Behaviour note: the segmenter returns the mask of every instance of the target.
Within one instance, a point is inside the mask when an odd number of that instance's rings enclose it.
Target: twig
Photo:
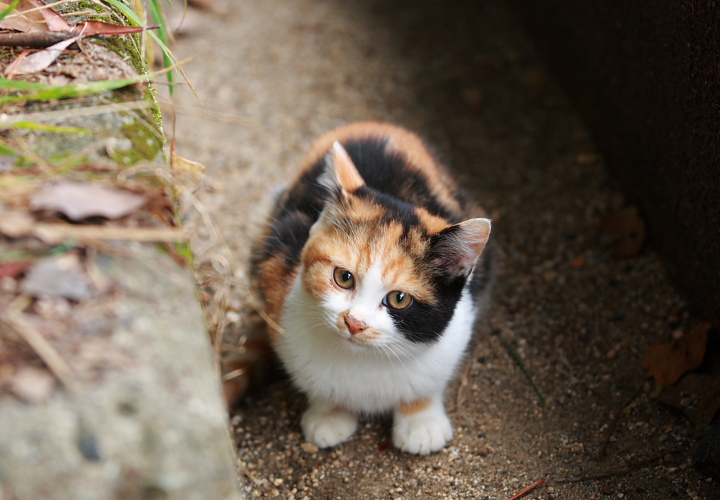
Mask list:
[[[236,462],[240,471],[244,473],[257,487],[262,487],[263,483],[262,481],[258,480],[238,458]],[[233,449],[236,448],[233,445]]]
[[[42,32],[34,31],[21,33],[0,33],[0,46],[13,47],[45,48],[66,40],[76,37],[78,34],[71,31],[46,31]]]
[[[23,315],[20,311],[24,308],[28,301],[27,296],[20,296],[11,303],[6,310],[0,316],[0,322],[19,336],[31,347],[42,360],[49,369],[68,390],[76,391],[77,385],[71,368],[59,354],[53,346],[34,328],[24,319]]]
[[[224,383],[225,382],[238,377],[246,373],[246,369],[236,369],[222,375],[222,379]]]
[[[256,118],[238,115],[207,109],[200,107],[180,105],[176,103],[171,104],[177,114],[189,115],[211,121],[249,127],[259,127],[259,122]],[[169,107],[166,105],[161,107]]]
[[[516,494],[512,496],[509,500],[516,500],[529,493],[541,485],[545,482],[545,477],[539,479]]]
[[[51,224],[47,223],[34,226],[31,231],[33,235],[48,243],[60,243],[69,239],[73,239],[81,241],[96,240],[120,240],[144,242],[179,242],[186,241],[187,237],[184,231],[178,228],[134,228],[107,226],[85,226],[65,224]]]
[[[510,343],[501,336],[500,337],[500,341],[510,355],[515,361],[520,369],[527,379],[543,404],[547,404],[547,400],[534,381],[528,370],[526,368],[518,353],[515,350]]]
[[[614,414],[610,419],[607,431],[597,457],[597,461],[600,462],[605,458],[610,439],[614,432],[624,412],[641,393],[644,387],[644,382],[633,394],[623,406],[623,407]]]
[[[669,454],[674,454],[686,451],[686,448],[676,448],[671,450],[663,452],[659,454],[640,461],[627,467],[593,475],[590,475],[573,478],[566,478],[555,480],[552,482],[559,484],[601,480],[617,476],[621,476],[645,467],[663,458]]]

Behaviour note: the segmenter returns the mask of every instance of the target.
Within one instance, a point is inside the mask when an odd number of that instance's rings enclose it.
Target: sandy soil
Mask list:
[[[424,135],[494,218],[493,234],[504,250],[504,263],[487,319],[480,323],[466,362],[446,397],[457,436],[443,452],[426,457],[405,456],[389,446],[389,421],[366,420],[353,440],[331,451],[319,451],[303,443],[298,422],[305,402],[286,382],[278,382],[245,402],[232,419],[247,492],[252,497],[297,499],[452,498],[506,499],[542,477],[548,480],[528,498],[705,499],[720,498],[717,484],[693,471],[690,461],[695,429],[685,418],[650,398],[651,389],[641,365],[646,350],[692,322],[650,244],[637,256],[615,259],[597,229],[602,216],[625,204],[584,128],[546,72],[524,34],[499,0],[475,2],[295,0],[245,0],[218,4],[223,13],[203,14],[175,50],[179,58],[198,55],[186,70],[204,103],[203,110],[187,88],[178,91],[177,152],[205,164],[210,186],[199,198],[229,245],[233,261],[242,275],[249,252],[249,242],[262,218],[270,191],[290,178],[312,139],[330,128],[357,119],[381,119],[401,124]],[[188,216],[197,233],[196,249],[202,262],[223,251],[198,217]],[[245,294],[237,292],[228,307],[241,310]],[[543,403],[521,368],[529,373],[547,402]]]

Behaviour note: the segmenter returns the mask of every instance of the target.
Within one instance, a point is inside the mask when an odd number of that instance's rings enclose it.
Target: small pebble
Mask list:
[[[303,451],[307,453],[317,453],[319,450],[318,446],[312,443],[306,442],[300,445]]]

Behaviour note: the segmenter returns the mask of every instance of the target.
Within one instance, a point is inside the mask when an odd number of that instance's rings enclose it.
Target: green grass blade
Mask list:
[[[34,82],[30,82],[21,80],[12,80],[0,78],[0,89],[12,91],[12,90],[27,91],[46,89],[49,86],[44,84]]]
[[[13,128],[18,128],[43,132],[84,135],[89,135],[92,133],[89,129],[66,126],[57,126],[32,122],[18,122],[12,125]]]
[[[136,83],[143,81],[147,81],[148,76],[144,75],[139,75],[132,78],[89,82],[62,86],[55,86],[35,84],[31,89],[32,91],[26,94],[10,96],[0,96],[0,104],[11,102],[18,102],[75,98],[106,91],[115,90]],[[0,78],[0,88],[13,87],[12,80],[8,80]]]
[[[152,18],[154,23],[160,26],[160,28],[157,33],[157,38],[163,43],[157,43],[161,48],[163,55],[164,64],[166,68],[172,66],[173,60],[168,49],[169,41],[167,30],[167,21],[162,10],[162,9],[156,0],[149,0],[148,4]],[[168,83],[170,84],[169,91],[172,96],[172,94],[174,89],[172,84],[174,83],[173,72],[168,72],[167,77]]]
[[[167,34],[164,27],[167,25],[163,22],[163,17],[158,11],[159,18],[156,18],[156,10],[160,10],[156,2],[151,1],[150,4],[151,15],[153,16],[154,22],[163,26],[163,37],[158,36],[154,31],[146,31],[150,36],[158,45],[163,53],[163,57],[166,68],[170,67],[173,63],[178,64],[177,60],[172,54],[168,46],[167,39]],[[104,0],[108,3],[113,6],[138,26],[145,26],[144,22],[134,10],[119,0]],[[167,77],[169,83],[171,84],[170,89],[172,91],[173,76],[172,72],[168,72]]]
[[[114,7],[130,20],[137,26],[141,27],[145,25],[143,21],[134,10],[119,0],[104,0],[108,3]]]
[[[21,0],[16,0],[10,4],[6,9],[1,12],[0,13],[0,21],[2,20],[15,9],[18,5],[20,1]]]
[[[14,150],[5,144],[1,142],[0,143],[0,156],[20,156]]]

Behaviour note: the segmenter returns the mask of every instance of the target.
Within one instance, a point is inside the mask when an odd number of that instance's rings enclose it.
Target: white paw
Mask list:
[[[393,445],[405,452],[424,455],[441,450],[453,436],[453,432],[451,424],[444,412],[425,412],[416,415],[404,416],[396,415],[393,430]]]
[[[331,410],[319,409],[311,406],[305,413],[302,418],[302,424],[305,440],[314,444],[321,448],[333,447],[349,439],[355,433],[357,426],[357,416],[344,411],[335,409]]]

